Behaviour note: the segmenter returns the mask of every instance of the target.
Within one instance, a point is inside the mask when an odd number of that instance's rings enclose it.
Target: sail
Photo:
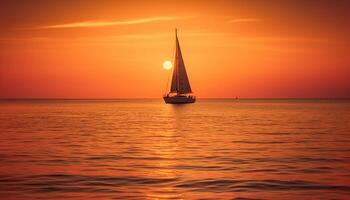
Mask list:
[[[171,86],[170,92],[173,93],[184,94],[188,93],[192,93],[192,92],[187,74],[181,51],[179,42],[176,33],[176,46],[175,59],[173,72]]]

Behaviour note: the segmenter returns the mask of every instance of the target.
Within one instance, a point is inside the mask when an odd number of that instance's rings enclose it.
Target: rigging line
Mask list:
[[[166,88],[165,87],[165,92],[163,93],[167,94],[168,84],[169,86],[169,81],[171,73],[171,70],[169,70],[167,81]]]
[[[174,73],[175,68],[175,64],[176,60],[175,62],[176,56],[176,42],[175,40],[175,44],[173,48],[174,49],[172,59],[173,63],[172,64],[172,68],[174,69],[170,70],[169,71],[167,81],[165,90],[165,94],[167,94],[167,91],[169,84],[170,77],[173,71],[174,74],[175,72]],[[175,27],[175,35],[177,38],[177,30]],[[170,93],[171,91],[171,87],[169,92]]]

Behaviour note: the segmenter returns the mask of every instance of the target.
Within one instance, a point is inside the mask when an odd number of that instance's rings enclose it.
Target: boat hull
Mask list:
[[[163,98],[165,102],[165,103],[170,104],[182,104],[195,103],[196,99],[192,96],[188,97],[190,96],[164,96]]]

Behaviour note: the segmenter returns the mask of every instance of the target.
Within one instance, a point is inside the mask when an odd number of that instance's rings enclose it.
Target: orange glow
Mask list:
[[[33,3],[27,2],[15,3],[7,2],[0,6],[0,17],[7,20],[0,21],[0,98],[126,98],[161,97],[168,77],[168,71],[161,69],[158,64],[172,56],[174,49],[174,28],[178,27],[178,33],[184,59],[193,90],[198,97],[240,97],[245,98],[304,97],[350,97],[349,64],[349,30],[347,22],[349,15],[346,10],[348,2],[335,2],[331,5],[322,1],[299,3],[292,1],[276,2],[272,1],[247,3],[226,0],[214,1],[142,1],[135,0],[130,2],[108,1],[47,2]],[[13,16],[13,9],[19,15]]]

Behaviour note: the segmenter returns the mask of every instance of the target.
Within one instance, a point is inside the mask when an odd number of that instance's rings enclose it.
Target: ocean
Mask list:
[[[0,100],[0,199],[145,199],[261,199],[350,199],[350,100],[270,100],[198,99],[197,103],[185,105],[166,105],[161,99],[129,100]]]

